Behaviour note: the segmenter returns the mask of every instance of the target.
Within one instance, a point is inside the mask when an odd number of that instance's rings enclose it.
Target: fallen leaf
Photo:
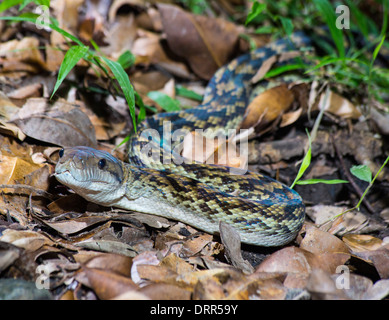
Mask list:
[[[309,276],[306,288],[310,293],[312,299],[317,300],[348,300],[348,298],[343,290],[337,289],[335,281],[331,277],[329,273],[321,269],[313,269]]]
[[[339,239],[335,236],[327,232],[321,230],[311,225],[306,225],[305,234],[300,244],[300,248],[319,255],[325,253],[349,253],[349,249],[342,240]]]
[[[234,140],[230,138],[227,142],[224,135],[209,138],[203,133],[195,131],[196,132],[190,132],[185,135],[182,145],[182,150],[181,154],[185,159],[201,163],[214,164],[234,168],[243,169],[247,168],[247,158],[239,152],[244,149],[241,144],[239,149]]]
[[[326,101],[325,99],[326,93],[322,93],[320,97],[319,106],[320,111],[324,108],[324,110],[336,115],[342,118],[347,118],[358,119],[361,115],[360,111],[347,99],[331,91],[330,91]]]
[[[342,238],[342,239],[347,246],[354,252],[372,251],[378,249],[383,245],[383,241],[380,239],[369,235],[353,234],[352,234],[348,233],[350,234],[345,234]]]
[[[11,134],[17,138],[22,141],[25,139],[25,135],[15,124],[9,123],[10,118],[11,119],[19,112],[20,108],[10,101],[8,97],[0,90],[0,132],[3,132],[7,134]]]
[[[28,162],[18,157],[11,157],[4,155],[0,155],[0,184],[13,184],[17,183],[17,180],[22,180],[29,174],[42,167],[42,165],[38,165],[31,162]]]
[[[173,285],[162,283],[154,283],[141,288],[138,292],[144,295],[148,298],[154,300],[189,300],[191,297],[191,291],[183,289],[179,287]]]
[[[371,261],[382,279],[386,279],[389,278],[389,251],[388,246],[385,246],[381,248],[376,250],[359,252],[353,253],[357,256],[363,259]]]
[[[158,4],[158,9],[161,14],[163,29],[166,34],[169,47],[175,54],[186,59],[194,72],[200,77],[204,79],[210,79],[218,68],[222,66],[230,59],[237,47],[240,30],[233,23],[220,19],[194,15],[186,12],[177,6],[165,4]]]
[[[231,261],[232,265],[246,273],[249,274],[253,273],[254,269],[248,261],[243,259],[241,249],[241,240],[238,232],[230,225],[221,221],[219,224],[220,234],[221,239],[226,251],[226,254],[229,260]]]
[[[290,91],[286,85],[279,85],[281,86],[274,87],[265,91],[254,98],[247,108],[245,113],[244,118],[240,126],[241,129],[247,129],[253,127],[257,127],[258,125],[262,128],[283,115],[290,107],[294,99],[294,94]]]
[[[58,145],[63,146],[75,146],[82,145],[96,147],[97,143],[95,135],[94,129],[88,117],[76,106],[70,103],[57,101],[54,105],[50,105],[47,99],[39,98],[32,98],[27,100],[26,104],[21,108],[16,117],[11,120],[27,135],[36,139]]]
[[[70,219],[68,220],[51,222],[42,220],[43,223],[52,228],[58,232],[65,235],[74,234],[95,224],[104,222],[109,220],[109,217],[97,216],[90,216],[86,217],[82,217]]]
[[[89,268],[101,269],[107,271],[114,272],[126,277],[130,277],[131,275],[132,258],[120,254],[108,253],[101,253],[88,260],[84,265]]]
[[[76,279],[85,285],[89,287],[96,293],[99,298],[103,300],[110,299],[114,298],[126,292],[131,291],[136,291],[138,287],[130,278],[120,275],[114,272],[107,271],[95,268],[89,268],[84,266],[78,274],[77,272]]]
[[[39,39],[35,37],[24,37],[20,40],[12,40],[0,44],[0,56],[4,57],[6,61],[10,62],[14,62],[27,63],[32,66],[39,66],[44,69],[45,65],[45,62],[41,53],[39,49]],[[7,69],[3,67],[2,72],[7,71]],[[38,71],[40,70],[35,68],[35,70],[30,71]],[[22,64],[19,65],[22,66]]]
[[[7,229],[2,231],[2,233],[0,236],[0,241],[6,242],[29,251],[36,251],[44,245],[51,245],[55,244],[48,238],[42,234],[37,232],[31,231],[17,230]]]
[[[383,279],[385,280],[380,280],[378,281],[364,293],[363,298],[365,300],[380,300],[386,298],[389,294],[389,279]]]

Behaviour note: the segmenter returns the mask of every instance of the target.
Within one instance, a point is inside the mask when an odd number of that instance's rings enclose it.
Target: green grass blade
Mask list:
[[[253,5],[250,12],[247,17],[245,23],[246,26],[252,21],[266,9],[266,4],[262,3],[260,3],[257,1],[256,0],[253,4]]]
[[[152,91],[147,94],[149,98],[158,103],[158,105],[166,111],[168,112],[172,112],[181,110],[179,101],[178,101],[163,93],[158,91]]]
[[[201,102],[203,100],[203,96],[195,92],[184,87],[180,85],[178,85],[174,88],[176,89],[176,94],[179,96],[184,97]]]
[[[14,6],[22,3],[24,1],[22,0],[5,0],[0,3],[0,12],[2,12]]]
[[[316,7],[322,15],[330,31],[333,40],[338,51],[339,58],[345,57],[345,51],[344,40],[342,30],[336,27],[336,19],[335,10],[331,4],[328,0],[313,0]]]
[[[127,74],[123,68],[120,63],[111,60],[105,57],[101,57],[110,69],[114,75],[119,84],[120,88],[121,88],[127,102],[133,122],[134,130],[136,130],[136,126],[135,105],[135,98],[133,86],[131,84],[129,78]]]
[[[287,36],[291,36],[292,33],[294,28],[293,23],[291,19],[280,16],[279,17],[279,18],[281,22],[283,28]]]
[[[264,79],[266,79],[274,77],[286,72],[287,72],[300,69],[305,69],[306,67],[307,66],[301,63],[297,63],[295,64],[289,64],[274,68],[269,71],[265,74]]]
[[[18,16],[20,17],[6,16],[0,17],[0,20],[4,20],[16,22],[30,22],[34,24],[38,24],[43,26],[47,26],[53,30],[58,32],[67,38],[74,42],[80,46],[84,45],[78,38],[64,30],[60,28],[56,25],[52,23],[47,24],[42,21],[37,19],[39,16],[35,14],[32,15],[34,16]]]
[[[311,138],[308,132],[307,132],[309,143],[309,147],[305,156],[302,162],[297,175],[295,179],[290,188],[293,188],[294,186],[302,176],[306,170],[309,166],[311,162],[311,156],[312,158],[311,149]]]
[[[349,181],[338,179],[329,180],[321,179],[308,179],[306,180],[300,180],[296,182],[296,184],[301,185],[308,185],[320,183],[327,184],[334,184],[345,183],[349,183]]]
[[[70,71],[73,69],[80,59],[82,59],[88,51],[90,49],[86,46],[76,46],[78,45],[71,47],[66,53],[60,67],[56,83],[52,94],[51,97],[52,98],[59,87]]]
[[[128,50],[127,50],[121,54],[117,60],[117,62],[121,64],[124,70],[130,67],[134,64],[135,60],[135,55]]]

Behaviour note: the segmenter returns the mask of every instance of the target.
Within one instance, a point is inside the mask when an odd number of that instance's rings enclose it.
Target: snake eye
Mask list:
[[[106,160],[104,159],[100,159],[98,163],[98,167],[101,169],[103,169],[104,168],[106,164]]]
[[[60,158],[63,157],[64,153],[64,149],[63,148],[59,150],[59,156]]]

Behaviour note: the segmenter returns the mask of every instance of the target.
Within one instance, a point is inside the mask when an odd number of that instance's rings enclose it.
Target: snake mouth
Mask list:
[[[61,177],[65,177],[64,180],[66,179],[68,183],[68,179],[69,177],[78,183],[87,183],[85,182],[92,183],[98,183],[106,185],[108,185],[112,182],[106,181],[90,178],[80,179],[80,178],[73,175],[69,169],[67,169],[60,172],[55,172],[51,175],[54,176],[62,183],[66,181],[61,181]]]

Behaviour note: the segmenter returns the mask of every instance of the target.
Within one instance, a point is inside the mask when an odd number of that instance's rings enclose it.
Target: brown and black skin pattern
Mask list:
[[[195,163],[175,164],[174,145],[170,146],[163,140],[163,126],[166,120],[172,123],[171,130],[183,129],[193,131],[198,128],[205,129],[213,129],[217,132],[224,132],[237,126],[243,118],[250,91],[250,81],[265,60],[276,54],[309,44],[309,40],[303,35],[293,36],[294,46],[287,40],[280,40],[238,58],[216,72],[207,87],[203,103],[196,108],[175,112],[158,114],[141,123],[130,140],[128,163],[121,162],[107,153],[85,147],[68,148],[61,152],[61,157],[56,168],[56,178],[88,200],[108,206],[114,206],[163,216],[189,224],[210,233],[217,232],[220,220],[229,223],[240,233],[243,242],[263,246],[279,246],[291,241],[296,235],[303,223],[305,215],[305,208],[299,195],[293,190],[269,177],[260,174],[249,172],[243,175],[230,175],[231,168]],[[150,159],[142,150],[150,141],[141,134],[148,129],[155,129],[161,137],[152,141],[160,152],[156,159]],[[170,157],[172,161],[168,165],[164,160]]]

